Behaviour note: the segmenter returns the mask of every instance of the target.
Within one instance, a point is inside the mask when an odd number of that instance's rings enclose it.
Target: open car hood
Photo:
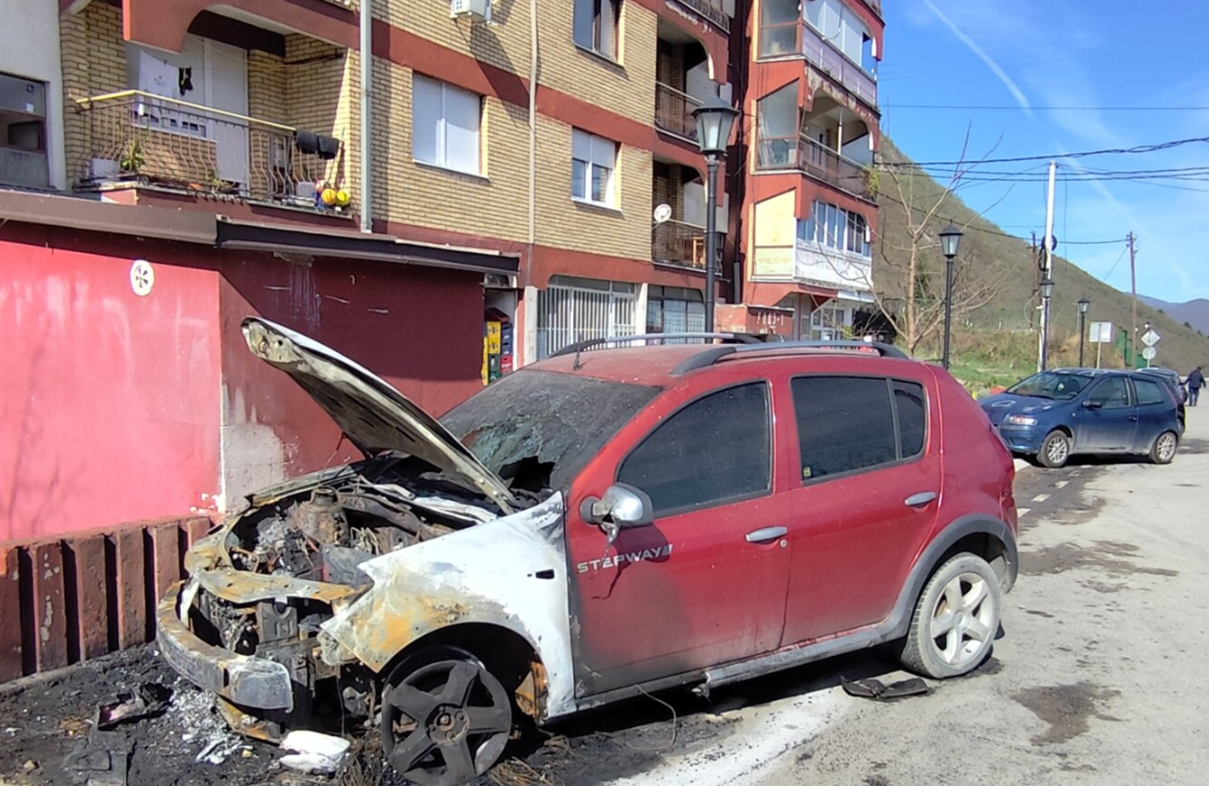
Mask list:
[[[365,368],[325,346],[289,329],[260,318],[248,317],[241,323],[245,339],[252,354],[291,376],[336,422],[348,438],[368,457],[387,451],[397,451],[417,457],[479,490],[509,514],[518,508],[517,501],[505,483],[482,463],[443,426],[388,383]]]

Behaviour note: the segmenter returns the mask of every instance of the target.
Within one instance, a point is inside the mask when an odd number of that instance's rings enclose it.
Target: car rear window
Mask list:
[[[636,447],[622,463],[616,479],[640,489],[649,495],[657,516],[748,498],[769,491],[771,475],[771,424],[767,383],[759,382],[732,387],[705,395],[682,408],[663,422]]]
[[[798,427],[802,481],[808,482],[880,466],[922,454],[926,440],[926,401],[922,385],[914,382],[868,377],[811,376],[795,378],[791,383]]]
[[[1165,403],[1166,399],[1158,383],[1145,380],[1134,379],[1134,383],[1139,405],[1158,404]]]

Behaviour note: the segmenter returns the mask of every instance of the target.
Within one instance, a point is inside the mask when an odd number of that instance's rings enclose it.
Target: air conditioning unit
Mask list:
[[[483,22],[490,22],[491,12],[491,0],[451,0],[451,18],[468,18],[472,21]]]

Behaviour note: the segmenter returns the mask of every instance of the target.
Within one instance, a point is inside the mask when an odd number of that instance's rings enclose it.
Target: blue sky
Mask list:
[[[1001,158],[1127,147],[1209,135],[1209,60],[1204,55],[1204,31],[1209,24],[1209,8],[1198,2],[1100,0],[884,0],[887,28],[879,85],[884,131],[916,161],[937,162],[958,159],[968,129],[971,158]],[[1129,260],[1121,259],[1125,234],[1132,229],[1138,236],[1138,292],[1174,302],[1209,296],[1209,281],[1202,260],[1209,250],[1209,182],[1088,182],[1063,184],[1059,179],[1055,203],[1059,254],[1119,289],[1129,291]],[[970,183],[960,189],[963,200],[1009,232],[1024,237],[1044,231],[1045,184]],[[1100,169],[1131,170],[1209,166],[1209,144],[1196,144],[1157,153],[1107,156],[1060,163],[1059,176],[1080,165]],[[981,165],[986,172],[1045,171],[1044,162]],[[1110,111],[1107,107],[1202,107],[1197,111]],[[1075,245],[1062,242],[1117,239],[1120,245]],[[1006,109],[915,109],[919,106],[1002,107]],[[1068,107],[1096,107],[1097,111],[1077,111]]]

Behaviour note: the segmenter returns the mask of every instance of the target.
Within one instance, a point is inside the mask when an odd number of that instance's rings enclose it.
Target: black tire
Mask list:
[[[408,781],[424,786],[458,786],[484,775],[500,758],[512,732],[512,704],[506,690],[478,659],[466,651],[448,646],[420,653],[399,664],[390,675],[383,691],[381,728],[384,751],[391,766]]]
[[[1151,462],[1158,465],[1171,464],[1178,450],[1179,438],[1175,432],[1167,431],[1159,435],[1152,445],[1149,456]]]
[[[1060,430],[1054,430],[1047,435],[1043,441],[1037,456],[1037,461],[1043,466],[1049,468],[1062,468],[1070,458],[1072,444],[1070,437]]]
[[[1002,591],[998,577],[986,561],[974,554],[962,553],[951,558],[934,573],[917,600],[908,635],[901,652],[901,661],[907,669],[923,676],[940,679],[963,675],[978,667],[989,655],[999,628],[1002,605]]]

